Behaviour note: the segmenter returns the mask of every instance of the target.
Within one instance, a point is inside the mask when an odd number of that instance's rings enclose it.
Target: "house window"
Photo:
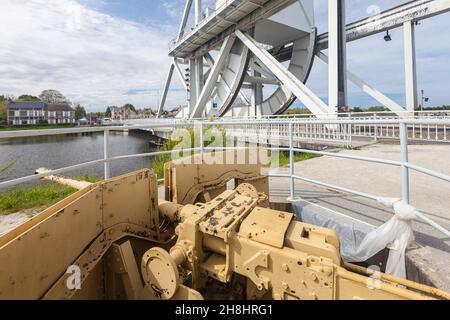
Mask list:
[[[14,116],[16,117],[20,117],[20,111],[14,111]]]

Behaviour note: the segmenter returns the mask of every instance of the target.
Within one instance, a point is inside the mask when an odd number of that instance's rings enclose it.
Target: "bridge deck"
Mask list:
[[[233,0],[229,0],[218,8],[214,10],[195,27],[191,31],[186,33],[181,39],[172,41],[169,56],[184,58],[206,44],[211,41],[217,41],[218,36],[231,28],[248,29],[261,19],[272,12],[269,10],[263,10],[265,6],[270,4],[275,7],[282,8],[294,2],[293,0],[259,0],[255,1]],[[251,14],[259,10],[260,12],[251,17]]]

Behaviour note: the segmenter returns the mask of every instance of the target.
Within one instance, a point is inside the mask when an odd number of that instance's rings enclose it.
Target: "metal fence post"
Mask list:
[[[104,133],[104,161],[105,159],[104,166],[104,176],[105,180],[110,178],[110,171],[109,152],[109,130],[105,130]]]
[[[408,144],[408,131],[407,124],[402,122],[400,125],[400,141],[401,151],[402,173],[402,199],[405,204],[410,204],[410,190],[409,173],[409,169],[407,165],[409,161]]]
[[[348,126],[348,133],[349,137],[348,140],[349,146],[347,147],[352,148],[353,142],[353,136],[352,138],[353,130],[352,123],[349,123]]]
[[[289,141],[290,161],[290,196],[287,201],[294,201],[296,200],[295,195],[295,182],[296,180],[294,176],[295,174],[295,154],[293,149],[294,147],[293,128],[293,124],[294,123],[290,122],[288,131],[289,137]]]
[[[200,144],[201,160],[201,161],[203,165],[204,157],[204,134],[203,130],[204,130],[203,122],[200,122]]]
[[[378,142],[378,127],[376,121],[377,123],[377,114],[374,114],[374,142]]]

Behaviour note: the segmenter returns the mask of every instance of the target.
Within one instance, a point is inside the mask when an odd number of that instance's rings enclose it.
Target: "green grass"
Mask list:
[[[102,178],[98,177],[92,176],[85,174],[85,175],[74,178],[77,180],[80,180],[92,183],[96,183],[103,180]]]
[[[167,154],[156,157],[152,160],[152,168],[156,174],[160,180],[164,175],[164,167],[165,163],[172,161],[171,154]],[[294,153],[295,161],[296,162],[304,161],[320,157],[322,156],[320,155],[310,153]],[[279,165],[280,167],[288,165],[290,162],[290,157],[289,152],[279,152]],[[158,149],[160,151],[170,151],[174,149],[180,141],[168,140],[163,146]],[[190,132],[192,138],[191,143],[192,146],[199,146],[199,140],[198,142],[199,133],[194,134],[194,130],[191,128],[186,129]],[[218,128],[222,133],[223,137],[223,141],[226,141],[226,131],[219,126]],[[211,127],[205,129],[207,130],[211,130]]]
[[[56,184],[52,184],[48,183],[40,186],[9,191],[5,193],[0,194],[0,215],[6,215],[24,210],[42,207],[43,208],[49,207],[76,192],[77,190],[73,188]],[[101,181],[103,179],[87,175],[77,177],[76,179],[94,183]]]
[[[157,175],[158,179],[162,179],[164,176],[164,167],[165,163],[170,162],[172,161],[171,154],[164,154],[166,155],[161,155],[156,157],[151,161],[151,165],[154,172]],[[164,145],[158,148],[159,153],[160,152],[174,150],[175,146],[180,142],[172,140],[168,140]]]
[[[151,160],[151,164],[152,168],[159,179],[164,177],[164,164],[172,161],[172,154],[167,154],[158,156]],[[199,141],[200,134],[199,130],[189,127],[185,128],[189,132],[191,139],[191,148],[198,147],[200,146],[200,139]],[[168,139],[165,144],[158,149],[158,151],[172,151],[182,140],[176,140]],[[226,132],[222,127],[218,126],[214,128],[221,132],[223,141],[226,142]],[[205,136],[209,130],[213,130],[213,126],[205,127]],[[213,142],[215,141],[208,141],[208,144]],[[188,149],[188,146],[184,147]]]
[[[294,161],[297,162],[304,161],[320,157],[322,156],[320,155],[308,153],[304,153],[298,154],[300,153],[294,153]],[[280,152],[279,155],[279,166],[281,167],[290,164],[290,157],[289,152]]]
[[[41,125],[32,125],[14,126],[0,127],[0,131],[11,131],[30,130],[34,130],[53,129],[57,129],[72,128],[78,126],[74,124],[70,124],[50,125],[43,124]]]
[[[37,187],[11,191],[1,194],[0,195],[0,215],[4,215],[28,209],[42,207],[48,207],[62,200],[77,191],[76,189],[64,186],[52,184],[47,184]]]

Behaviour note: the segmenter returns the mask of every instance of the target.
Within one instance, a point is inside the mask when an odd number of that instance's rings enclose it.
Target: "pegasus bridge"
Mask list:
[[[273,197],[307,200],[320,205],[308,216],[310,207],[301,211],[313,221],[332,224],[341,220],[362,230],[379,225],[395,217],[395,212],[380,203],[380,197],[366,195],[375,190],[387,197],[397,196],[407,203],[413,203],[425,211],[433,207],[442,214],[438,218],[448,227],[450,214],[445,207],[449,190],[448,180],[450,168],[445,160],[435,169],[443,174],[433,175],[440,180],[438,184],[416,176],[412,179],[408,171],[418,167],[408,165],[410,157],[433,167],[433,158],[447,159],[450,139],[448,131],[450,112],[425,112],[418,98],[415,30],[421,21],[450,11],[450,0],[424,0],[410,1],[360,20],[348,23],[346,17],[347,0],[328,1],[328,33],[317,34],[313,0],[290,1],[286,0],[216,1],[214,8],[205,10],[201,0],[187,0],[178,33],[170,44],[169,54],[171,61],[158,113],[158,119],[134,119],[125,121],[124,125],[137,126],[158,123],[159,127],[150,129],[157,136],[168,138],[175,127],[180,125],[195,126],[202,132],[211,118],[225,130],[228,138],[241,143],[256,143],[270,148],[276,146],[290,152],[291,162],[289,166],[281,169],[271,180]],[[347,43],[389,31],[396,28],[403,28],[404,50],[405,106],[400,105],[367,81],[347,68]],[[448,282],[449,269],[438,262],[444,255],[449,262],[448,231],[425,230],[414,222],[416,235],[423,248],[408,256],[410,269],[442,283]],[[348,85],[349,81],[390,111],[352,114],[348,112]],[[181,119],[161,119],[174,75],[179,77],[187,95],[187,105],[181,113]],[[314,63],[325,63],[328,67],[328,103],[324,101],[308,87],[308,80]],[[311,116],[287,116],[282,114],[297,100],[311,112]],[[294,152],[312,152],[325,157],[297,164],[293,162]],[[423,259],[430,259],[441,269],[435,273],[414,266],[424,265]],[[399,161],[396,168],[391,171],[376,165],[381,164],[396,167],[391,161]],[[390,158],[380,161],[369,158],[374,154]],[[410,187],[415,189],[414,194],[417,202],[410,200]],[[188,31],[187,25],[191,13],[194,24]],[[445,245],[437,244],[436,239],[444,240]],[[428,170],[418,170],[423,174],[432,173]],[[444,204],[437,210],[436,203]],[[425,199],[433,199],[433,205]],[[298,170],[309,177],[301,176]],[[291,178],[282,178],[283,174]]]
[[[339,233],[344,246],[360,258],[364,256],[366,261],[384,261],[381,267],[393,273],[392,265],[396,264],[395,274],[449,291],[450,240],[450,112],[430,112],[420,110],[417,83],[415,30],[419,21],[450,11],[450,0],[421,0],[411,1],[361,20],[347,24],[345,14],[346,0],[328,0],[328,33],[317,33],[313,0],[217,0],[213,9],[206,10],[201,0],[186,0],[179,31],[169,48],[170,66],[157,119],[132,119],[107,127],[0,132],[0,139],[29,136],[58,135],[86,132],[104,132],[104,158],[64,168],[52,168],[46,172],[0,183],[0,189],[100,164],[104,165],[104,177],[109,180],[111,163],[125,159],[149,158],[173,152],[165,151],[112,157],[109,152],[109,133],[113,130],[146,130],[167,139],[176,128],[196,128],[200,136],[198,145],[184,151],[204,156],[214,151],[205,135],[210,128],[221,128],[235,144],[222,150],[236,150],[244,148],[239,142],[255,143],[273,151],[286,152],[289,156],[289,165],[270,169],[270,197],[273,202],[290,208],[302,221],[334,229]],[[401,106],[347,67],[346,43],[391,30],[402,27],[404,35],[405,93],[407,105]],[[390,111],[381,113],[353,114],[348,112],[348,81],[353,83]],[[177,74],[187,94],[187,105],[180,119],[166,119],[162,117],[173,78]],[[320,60],[328,65],[328,103],[324,102],[307,84],[313,64]],[[311,112],[311,116],[299,117],[282,115],[297,100]],[[322,157],[302,162],[295,162],[295,154],[311,153]],[[191,12],[194,16],[194,25],[188,29]]]

